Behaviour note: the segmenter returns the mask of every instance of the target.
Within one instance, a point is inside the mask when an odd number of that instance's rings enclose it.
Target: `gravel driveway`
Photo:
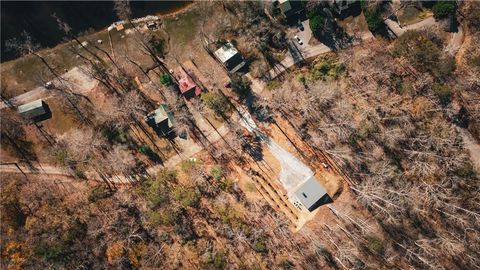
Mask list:
[[[242,106],[237,108],[241,115],[240,124],[250,132],[255,133],[279,162],[280,162],[281,168],[279,179],[282,184],[287,191],[287,193],[293,192],[296,188],[310,177],[314,175],[314,172],[306,165],[292,154],[283,148],[259,130],[252,117],[246,108]]]

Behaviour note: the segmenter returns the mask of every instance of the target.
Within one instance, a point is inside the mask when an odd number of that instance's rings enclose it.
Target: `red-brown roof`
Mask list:
[[[184,94],[194,89],[195,93],[194,96],[198,96],[202,93],[201,89],[185,71],[181,68],[178,69],[178,74],[177,78],[179,83],[179,87],[181,94]]]
[[[189,77],[188,76],[184,76],[179,79],[179,85],[180,91],[182,94],[190,90],[196,86],[195,82]]]

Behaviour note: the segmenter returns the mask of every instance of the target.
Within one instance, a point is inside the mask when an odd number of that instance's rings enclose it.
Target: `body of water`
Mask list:
[[[36,43],[38,43],[43,47],[53,47],[63,41],[64,35],[58,28],[56,21],[52,16],[53,13],[69,24],[75,33],[80,33],[89,30],[99,30],[108,26],[113,22],[119,20],[113,9],[114,5],[113,1],[1,1],[1,62],[13,59],[17,57],[14,53],[5,50],[5,41],[12,38],[17,37],[24,31],[28,32]],[[186,6],[191,2],[179,1],[131,1],[132,18],[142,17],[148,15],[169,14]]]

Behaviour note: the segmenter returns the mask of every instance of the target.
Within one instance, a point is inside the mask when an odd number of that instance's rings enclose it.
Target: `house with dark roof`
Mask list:
[[[33,120],[33,121],[38,122],[47,119],[51,117],[51,112],[48,106],[43,100],[39,99],[22,105],[18,107],[18,112],[22,117]]]
[[[328,3],[334,12],[340,16],[341,16],[345,13],[353,6],[359,2],[358,0],[329,0]]]
[[[283,16],[288,20],[288,19],[298,17],[299,14],[303,11],[303,7],[302,6],[301,1],[287,0],[272,0],[272,5],[273,3],[274,7],[278,8]]]
[[[166,137],[170,136],[172,134],[173,130],[174,119],[173,115],[165,104],[161,104],[157,109],[147,115],[144,119],[147,124],[154,129],[159,136]]]
[[[294,194],[296,198],[308,211],[312,212],[320,206],[329,203],[333,202],[329,195],[327,193],[324,188],[314,176],[311,176],[303,183],[298,187]]]

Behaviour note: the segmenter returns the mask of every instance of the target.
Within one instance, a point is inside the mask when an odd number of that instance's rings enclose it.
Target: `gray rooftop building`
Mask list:
[[[311,212],[313,211],[321,205],[333,202],[332,200],[323,187],[314,176],[309,177],[294,193],[298,200]]]
[[[40,119],[50,113],[48,106],[43,100],[39,99],[22,105],[18,107],[18,112],[21,116],[34,120]]]
[[[235,47],[229,42],[227,42],[217,50],[214,53],[217,58],[227,69],[230,73],[234,73],[241,69],[245,64],[243,57]]]
[[[147,115],[144,120],[161,136],[168,136],[173,130],[174,119],[173,115],[165,104],[161,104],[157,109]]]

